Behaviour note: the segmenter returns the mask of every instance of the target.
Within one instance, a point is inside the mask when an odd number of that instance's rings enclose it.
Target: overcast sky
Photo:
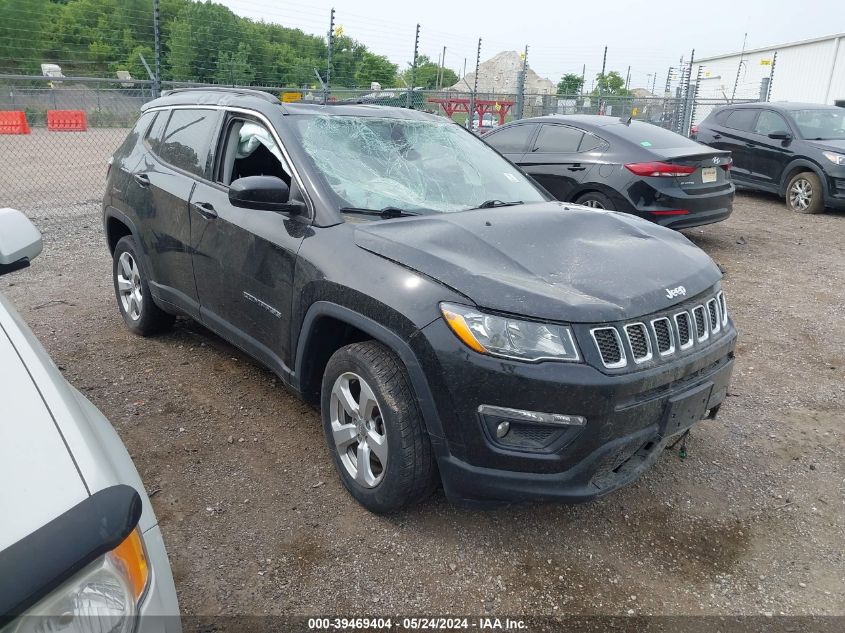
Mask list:
[[[503,50],[521,50],[529,44],[528,63],[537,73],[556,81],[566,72],[579,73],[586,63],[587,85],[601,68],[603,47],[608,45],[608,70],[617,70],[623,75],[631,64],[631,87],[649,87],[656,71],[658,86],[664,83],[669,65],[677,65],[682,55],[686,61],[694,47],[697,57],[739,51],[746,31],[749,49],[832,34],[845,31],[845,0],[742,0],[706,2],[639,2],[615,0],[548,1],[528,0],[504,2],[494,1],[419,0],[413,3],[394,0],[218,0],[243,15],[322,35],[327,32],[330,7],[336,8],[336,23],[342,26],[345,34],[365,43],[371,51],[385,55],[404,68],[412,57],[415,24],[421,23],[420,51],[435,60],[446,45],[446,64],[461,75],[465,60],[469,71],[473,70],[478,37],[482,38],[482,61]]]

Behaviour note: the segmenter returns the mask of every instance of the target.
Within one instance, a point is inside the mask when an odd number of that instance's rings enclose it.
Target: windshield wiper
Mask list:
[[[518,205],[524,203],[521,201],[504,201],[496,199],[491,199],[493,200],[488,200],[475,207],[475,209],[481,209],[498,207]]]
[[[353,207],[343,207],[339,209],[341,213],[347,213],[378,216],[387,219],[401,217],[421,215],[417,212],[403,209],[396,207],[388,206],[381,209],[373,209]]]

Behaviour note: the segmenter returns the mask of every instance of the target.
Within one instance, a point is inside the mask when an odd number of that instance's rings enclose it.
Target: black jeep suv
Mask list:
[[[785,103],[753,103],[719,107],[693,130],[696,140],[718,149],[729,150],[733,157],[733,178],[738,186],[775,193],[785,198],[787,207],[794,211],[807,214],[821,212],[826,208],[845,209],[845,109],[832,105]]]
[[[632,481],[653,463],[666,445],[700,419],[715,416],[725,397],[732,368],[736,335],[720,287],[720,272],[709,257],[680,234],[629,215],[567,206],[553,201],[524,174],[478,138],[447,119],[412,110],[364,105],[283,104],[268,94],[243,90],[176,90],[146,105],[135,128],[113,157],[104,202],[104,226],[113,259],[114,285],[119,308],[130,330],[146,336],[172,325],[176,313],[196,319],[276,372],[289,387],[320,407],[327,444],[344,485],[368,509],[385,513],[421,499],[441,481],[450,500],[493,501],[550,498],[573,501],[592,499]]]

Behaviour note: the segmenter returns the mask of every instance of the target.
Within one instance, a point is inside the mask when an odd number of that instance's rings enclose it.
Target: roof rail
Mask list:
[[[178,93],[189,92],[225,92],[235,94],[239,94],[257,97],[271,103],[278,104],[282,102],[274,95],[263,91],[254,89],[218,86],[205,86],[203,87],[198,87],[176,88],[162,92],[162,96],[167,96]]]

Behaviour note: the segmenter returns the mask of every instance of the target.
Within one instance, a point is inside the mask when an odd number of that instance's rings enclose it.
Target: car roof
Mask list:
[[[555,114],[541,116],[523,119],[519,120],[520,123],[530,122],[539,123],[570,123],[585,127],[605,127],[609,125],[621,123],[619,117],[603,115],[589,115],[575,114],[569,115]]]
[[[837,109],[837,106],[813,103],[789,102],[783,101],[781,102],[756,102],[736,104],[726,104],[720,107],[723,109],[729,107],[738,109],[759,108],[764,107],[776,110],[790,111],[812,109]]]
[[[142,110],[158,107],[180,105],[208,105],[248,107],[260,111],[266,111],[270,109],[279,109],[285,115],[324,115],[444,121],[443,117],[412,109],[361,103],[338,103],[330,102],[326,105],[309,102],[282,103],[275,95],[259,90],[243,88],[213,87],[177,89],[165,92],[162,96],[143,105]]]

